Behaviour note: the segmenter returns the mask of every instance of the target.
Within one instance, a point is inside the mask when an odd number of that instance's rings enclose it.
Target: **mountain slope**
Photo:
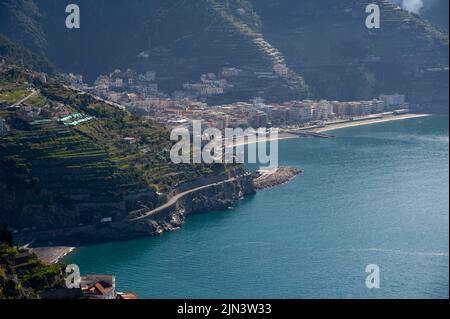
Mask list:
[[[117,68],[132,68],[139,71],[153,70],[157,72],[160,88],[169,93],[181,88],[184,83],[198,80],[203,73],[218,73],[225,67],[237,67],[245,70],[247,75],[238,82],[228,96],[224,96],[222,100],[246,100],[254,96],[263,95],[269,99],[292,98],[307,97],[308,89],[300,76],[293,73],[284,79],[261,79],[254,72],[273,72],[275,59],[253,40],[262,36],[259,32],[261,23],[248,1],[238,0],[223,1],[203,0],[194,1],[176,0],[128,1],[125,11],[121,0],[97,1],[79,1],[82,17],[82,27],[78,30],[68,30],[63,26],[64,8],[70,1],[35,0],[46,17],[43,23],[49,44],[47,51],[49,58],[64,69],[83,74],[91,82],[100,74],[109,73]]]
[[[34,70],[52,74],[55,72],[55,68],[48,60],[44,55],[34,52],[20,45],[14,44],[7,38],[0,33],[0,57],[4,58],[10,63],[12,63],[26,66]]]
[[[35,42],[40,43],[42,28],[47,43],[46,52],[52,61],[63,70],[82,74],[91,82],[100,74],[108,73],[117,68],[132,68],[141,72],[149,70],[156,71],[160,88],[169,93],[180,89],[183,83],[197,81],[202,73],[217,73],[224,67],[237,67],[246,71],[246,76],[235,80],[233,90],[208,101],[213,104],[247,99],[259,95],[271,101],[281,101],[312,96],[316,98],[347,100],[371,99],[382,93],[404,93],[414,108],[430,112],[448,112],[448,35],[416,15],[398,9],[387,0],[224,0],[153,0],[147,1],[129,0],[125,8],[121,0],[78,1],[81,11],[81,29],[69,30],[65,28],[65,7],[70,0],[34,0],[40,14],[31,16],[30,20],[38,23]],[[378,31],[365,28],[365,5],[375,2],[381,6],[382,27]],[[259,73],[273,73],[273,68],[278,63],[287,65],[289,72],[284,76],[269,79]],[[22,40],[15,32],[13,40]],[[32,0],[17,0],[26,3]]]
[[[42,28],[42,16],[36,4],[33,0],[0,0],[0,31],[16,42],[25,46],[33,50],[42,51],[47,48],[46,35]]]
[[[54,289],[65,287],[65,279],[64,265],[60,264],[48,265],[43,262],[34,254],[27,249],[19,249],[15,247],[9,247],[6,243],[0,242],[0,300],[5,299],[40,299],[41,294]]]
[[[212,176],[234,170],[233,166],[225,169],[223,165],[176,165],[171,162],[169,151],[172,145],[167,130],[154,122],[136,117],[127,112],[98,100],[93,97],[66,88],[54,79],[46,80],[44,75],[11,65],[0,66],[0,117],[7,128],[0,138],[0,219],[16,229],[47,230],[99,223],[103,218],[111,218],[115,221],[126,219],[131,212],[142,209],[149,210],[161,204],[169,193],[180,184],[204,177]],[[13,103],[24,98],[21,107],[15,107]]]
[[[254,7],[264,23],[262,31],[267,39],[283,53],[289,66],[304,76],[306,81],[314,90],[315,96],[330,99],[348,100],[369,99],[381,93],[403,93],[414,106],[423,109],[448,112],[448,36],[417,16],[402,10],[398,10],[388,1],[349,0],[343,1],[311,0],[294,1],[288,0],[253,0]],[[369,3],[377,3],[381,9],[381,28],[369,30],[365,26],[365,6]]]

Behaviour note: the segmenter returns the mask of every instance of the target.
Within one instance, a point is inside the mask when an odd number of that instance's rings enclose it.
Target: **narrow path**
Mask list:
[[[39,93],[39,90],[35,90],[27,96],[22,99],[11,106],[12,107],[18,108],[20,105],[21,104],[25,102],[26,101]]]

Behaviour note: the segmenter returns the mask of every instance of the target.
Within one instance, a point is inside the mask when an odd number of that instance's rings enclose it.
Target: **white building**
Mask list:
[[[285,77],[289,74],[289,70],[287,66],[285,64],[281,64],[277,63],[278,64],[275,64],[273,68],[275,73],[276,74],[280,77],[284,78]]]
[[[311,105],[306,105],[300,108],[300,121],[305,122],[311,121],[313,117],[313,106]]]
[[[230,77],[237,76],[241,75],[243,72],[241,69],[235,68],[224,68],[222,71],[222,76],[226,77]]]
[[[362,101],[361,104],[361,115],[368,115],[372,113],[372,101]]]
[[[213,87],[202,88],[201,93],[203,95],[213,95],[222,94],[224,93],[224,89],[220,87],[217,88]]]
[[[381,96],[380,94],[379,100],[383,101],[385,105],[385,107],[389,109],[390,108],[397,107],[405,105],[406,99],[405,100],[405,95],[399,94],[386,95],[382,94]]]
[[[333,115],[334,115],[333,105],[331,102],[324,100],[322,100],[315,104],[315,106],[317,114],[317,119],[326,120]]]
[[[114,83],[115,86],[118,87],[123,87],[123,79],[121,78],[117,78]]]
[[[151,82],[155,81],[156,77],[156,73],[152,71],[148,71],[144,74],[142,74],[138,75],[138,78],[140,81]]]
[[[381,100],[373,99],[375,100],[372,100],[373,113],[383,113],[385,110],[385,102],[384,102]]]

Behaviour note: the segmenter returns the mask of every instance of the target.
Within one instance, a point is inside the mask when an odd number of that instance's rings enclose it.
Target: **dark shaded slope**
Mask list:
[[[32,52],[32,51],[20,45],[14,44],[7,38],[0,34],[0,56],[7,60],[8,62],[26,66],[34,70],[48,73],[52,74],[55,70],[54,66],[52,65],[44,55]]]
[[[195,1],[177,0],[127,1],[125,9],[124,2],[119,0],[99,1],[79,1],[81,12],[81,28],[77,30],[69,30],[64,27],[64,8],[70,1],[62,1],[36,0],[45,16],[44,27],[48,41],[48,56],[62,69],[83,74],[91,82],[100,74],[108,73],[117,68],[132,68],[138,71],[153,70],[157,72],[161,88],[169,93],[181,88],[183,83],[198,80],[201,74],[210,72],[217,73],[224,67],[238,67],[247,71],[247,77],[235,85],[236,89],[216,102],[243,100],[260,95],[270,99],[283,98],[287,99],[306,97],[307,89],[300,76],[294,75],[287,79],[260,80],[253,72],[273,72],[274,59],[253,42],[259,35],[260,22],[248,1],[236,0],[224,1],[201,0]]]
[[[448,36],[421,19],[402,10],[397,10],[388,1],[359,1],[345,0],[341,1],[311,0],[294,1],[288,0],[255,0],[253,3],[263,22],[263,35],[285,55],[288,65],[303,75],[314,91],[316,97],[341,100],[362,99],[369,99],[381,93],[404,93],[414,107],[439,112],[448,112]],[[368,30],[365,26],[365,5],[375,2],[381,6],[381,29]]]
[[[4,33],[9,38],[15,42],[25,46],[33,50],[41,52],[46,49],[47,44],[46,40],[46,36],[42,28],[41,21],[42,17],[38,7],[33,0],[0,0],[0,33]]]

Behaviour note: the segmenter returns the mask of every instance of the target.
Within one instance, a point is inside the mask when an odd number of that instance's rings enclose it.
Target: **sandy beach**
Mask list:
[[[50,264],[54,264],[59,262],[60,261],[65,257],[74,251],[77,248],[73,247],[58,246],[56,247],[41,247],[31,248],[32,252],[33,252],[42,260],[46,263]]]
[[[348,128],[375,124],[388,122],[402,120],[432,116],[429,114],[415,114],[407,113],[409,114],[395,115],[386,115],[381,118],[368,118],[366,119],[362,118],[355,121],[349,121],[341,122],[333,124],[333,123],[328,124],[324,127],[312,127],[309,129],[305,128],[300,131],[306,132],[325,133],[325,132]],[[299,138],[299,136],[291,133],[283,132],[278,133],[278,138],[269,138],[261,137],[258,139],[258,143],[269,142],[276,139],[281,140]],[[238,143],[234,146],[248,145],[254,143],[250,143],[246,140],[242,143]],[[226,141],[226,148],[232,147],[232,141]]]
[[[327,125],[326,127],[310,130],[319,133],[321,133],[341,129],[353,127],[369,125],[387,122],[401,120],[432,116],[429,114],[405,114],[401,115],[396,115],[388,116],[381,118],[363,120],[341,123]]]
[[[298,136],[293,134],[287,133],[279,133],[277,138],[273,138],[259,137],[257,143],[269,142],[275,140],[283,140],[288,139],[299,138]],[[247,145],[254,144],[254,142],[249,142],[246,138],[245,141],[246,142],[236,143],[235,146]],[[226,148],[231,147],[233,146],[232,141],[227,141],[226,144]]]

